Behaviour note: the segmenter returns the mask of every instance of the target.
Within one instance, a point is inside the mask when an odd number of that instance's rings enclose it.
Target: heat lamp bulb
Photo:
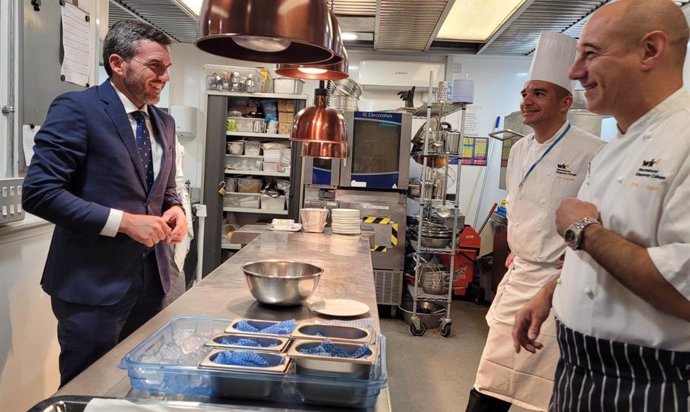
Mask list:
[[[289,40],[278,38],[255,36],[239,36],[232,39],[240,46],[255,51],[273,53],[283,51],[289,47],[291,43]]]

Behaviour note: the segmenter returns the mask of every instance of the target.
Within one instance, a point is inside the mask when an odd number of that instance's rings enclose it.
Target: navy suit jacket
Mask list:
[[[151,189],[147,194],[145,174],[128,116],[115,90],[108,79],[99,86],[58,96],[51,104],[45,122],[35,137],[34,155],[23,184],[23,206],[26,211],[56,224],[41,283],[43,288],[49,295],[69,302],[92,305],[109,305],[119,302],[129,289],[135,277],[141,276],[144,257],[149,249],[120,232],[116,237],[100,236],[112,207],[129,213],[159,216],[169,208],[180,203],[175,184],[175,126],[172,117],[153,106],[147,106],[156,138],[163,150],[161,168]],[[177,268],[173,263],[171,247],[162,241],[154,248],[164,292],[168,293],[173,275],[178,277]]]

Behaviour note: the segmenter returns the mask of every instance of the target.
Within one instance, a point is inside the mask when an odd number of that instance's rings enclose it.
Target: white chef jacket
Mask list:
[[[657,269],[685,298],[690,298],[690,160],[690,94],[681,88],[634,123],[627,132],[608,144],[592,161],[590,170],[578,194],[578,198],[593,203],[598,207],[604,227],[635,243],[644,246]],[[560,280],[554,295],[554,311],[565,325],[582,333],[599,338],[676,351],[690,351],[690,323],[657,310],[621,284],[585,252],[568,250]]]
[[[508,224],[508,241],[511,251],[524,260],[534,263],[550,265],[556,264],[566,248],[563,239],[556,233],[555,212],[563,198],[575,196],[584,179],[589,162],[604,144],[599,138],[572,125],[568,132],[536,166],[520,188],[520,183],[530,168],[569,125],[567,121],[552,138],[541,144],[537,142],[533,134],[526,136],[513,145],[509,157],[506,178],[508,194],[507,210]]]
[[[565,248],[564,240],[556,233],[555,211],[563,198],[575,196],[584,178],[590,160],[604,143],[595,136],[573,126],[536,166],[520,188],[520,183],[529,169],[567,128],[570,122],[566,122],[549,140],[541,144],[530,134],[516,143],[511,150],[507,169],[508,207],[508,239],[511,249],[517,255],[498,287],[496,295],[486,317],[490,329],[478,369],[474,387],[480,392],[528,409],[547,410],[551,394],[552,382],[559,354],[553,317],[549,317],[542,326],[540,340],[545,347],[534,355],[526,351],[516,355],[511,344],[511,333],[516,312],[535,296],[541,287],[559,274],[560,270],[555,267]]]

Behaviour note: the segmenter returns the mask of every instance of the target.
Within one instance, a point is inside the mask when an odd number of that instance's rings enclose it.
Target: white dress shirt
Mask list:
[[[142,111],[145,115],[146,126],[148,130],[151,143],[152,155],[152,160],[154,176],[154,182],[158,175],[160,170],[163,151],[161,146],[158,142],[154,135],[154,129],[151,124],[151,120],[148,113],[148,107],[146,104],[139,110],[111,81],[111,83],[122,103],[128,116],[133,133],[133,138],[136,139],[136,121],[132,114],[135,111]],[[123,215],[123,211],[116,209],[111,209],[108,218],[100,234],[104,236],[114,237],[117,235]]]
[[[634,123],[627,132],[608,144],[592,161],[590,171],[577,197],[598,206],[604,227],[645,248],[658,271],[686,298],[690,298],[690,191],[690,95],[683,88],[669,97]],[[620,283],[585,252],[568,250],[560,280],[554,295],[554,307],[556,314],[565,325],[584,334],[605,339],[676,351],[690,351],[690,322],[663,313],[633,293]]]

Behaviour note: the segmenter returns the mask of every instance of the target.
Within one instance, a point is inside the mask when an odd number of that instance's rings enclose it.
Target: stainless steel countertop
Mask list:
[[[295,307],[277,308],[262,305],[253,299],[247,287],[241,267],[246,262],[264,259],[284,259],[304,261],[321,266],[324,271],[316,292],[308,301],[324,298],[346,298],[361,301],[370,307],[369,315],[374,321],[375,327],[380,330],[379,325],[372,265],[368,241],[360,236],[352,236],[314,233],[261,231],[261,234],[161,312],[57,392],[54,396],[69,395],[79,395],[127,398],[147,398],[151,396],[132,389],[125,370],[120,369],[116,366],[127,352],[173,318],[181,316],[199,316],[230,319],[242,317],[267,320],[306,319],[318,316],[305,305]],[[388,387],[381,390],[374,410],[378,412],[391,411]],[[166,397],[157,396],[156,399],[199,400],[203,399],[175,395]],[[247,402],[246,405],[270,406],[256,402]],[[275,410],[287,410],[284,404]],[[317,410],[330,410],[320,405]],[[301,410],[298,405],[293,410]],[[304,406],[305,410],[314,409]]]

